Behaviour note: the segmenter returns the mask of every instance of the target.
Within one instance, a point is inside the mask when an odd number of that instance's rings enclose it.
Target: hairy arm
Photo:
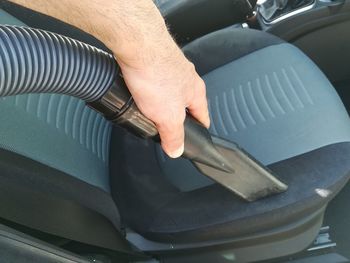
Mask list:
[[[104,43],[108,48],[112,50],[122,70],[126,82],[140,110],[155,123],[160,134],[163,149],[170,157],[177,157],[183,153],[184,133],[183,124],[187,108],[192,115],[208,127],[209,119],[204,82],[197,74],[192,64],[186,59],[169,34],[163,18],[154,4],[151,0],[82,0],[12,0],[10,1],[56,18],[79,28],[93,35]]]
[[[121,59],[127,61],[131,60],[140,63],[146,55],[151,55],[144,52],[147,48],[152,50],[149,39],[153,39],[155,45],[162,43],[169,45],[172,41],[170,36],[167,31],[164,21],[152,1],[148,0],[139,0],[135,1],[121,0],[89,0],[85,1],[73,0],[14,0],[10,1],[48,15],[49,15],[81,29],[93,35],[114,51],[116,56]]]

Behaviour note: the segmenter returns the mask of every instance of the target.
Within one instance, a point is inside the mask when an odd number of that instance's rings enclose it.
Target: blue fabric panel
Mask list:
[[[0,147],[22,155],[61,171],[109,192],[109,147],[111,131],[111,124],[108,122],[99,114],[87,107],[83,101],[72,97],[62,95],[42,94],[32,94],[9,97],[0,99]],[[0,23],[22,25],[24,24],[0,9]]]
[[[21,21],[9,14],[3,10],[0,9],[0,24],[16,25],[21,26],[25,26],[25,24]]]
[[[3,98],[0,101],[0,147],[22,155],[66,173],[105,190],[109,191],[108,169],[109,145],[111,130],[111,125],[99,114],[87,107],[84,102],[72,97],[59,95],[39,94],[32,94]]]
[[[325,76],[300,50],[289,44],[280,44],[261,49],[212,71],[204,76],[207,87],[207,92],[212,123],[210,130],[212,134],[236,142],[257,159],[266,165],[290,158],[330,144],[350,141],[350,126],[349,117],[337,93]],[[182,190],[190,190],[207,185],[213,182],[203,176],[186,160],[170,160],[158,149],[159,162],[168,178]]]

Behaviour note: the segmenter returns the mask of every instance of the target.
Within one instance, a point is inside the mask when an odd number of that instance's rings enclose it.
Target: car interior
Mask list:
[[[55,94],[28,94],[1,98],[0,113],[0,246],[8,262],[287,262],[348,262],[346,246],[350,241],[347,237],[347,184],[350,174],[350,122],[348,112],[350,108],[350,0],[269,0],[258,2],[250,0],[155,0],[173,36],[206,84],[211,123],[210,134],[236,143],[275,174],[288,185],[288,191],[248,203],[202,174],[186,158],[170,159],[153,140],[141,139],[112,124],[77,98]],[[43,29],[73,38],[108,51],[105,46],[91,35],[55,19],[7,2],[0,4],[0,24],[26,26]],[[339,242],[339,250],[331,239],[333,226]],[[7,55],[0,51],[0,61]]]

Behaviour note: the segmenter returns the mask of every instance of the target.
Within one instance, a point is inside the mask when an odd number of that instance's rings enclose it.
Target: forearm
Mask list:
[[[134,67],[142,67],[159,56],[162,56],[162,50],[167,49],[173,49],[177,53],[177,48],[168,32],[164,21],[152,0],[106,0],[102,2],[98,0],[87,0],[83,1],[79,0],[12,0],[10,1],[56,18],[79,28],[91,34],[100,40],[112,50],[120,63],[124,63]],[[169,54],[166,50],[165,54]]]
[[[154,122],[159,132],[163,149],[172,157],[178,157],[182,154],[184,147],[184,122],[187,110],[194,117],[208,127],[210,122],[206,98],[205,84],[195,71],[194,65],[187,60],[168,32],[164,21],[152,0],[50,0],[10,0],[13,2],[46,14],[73,25],[95,36],[107,45],[113,52],[122,70],[124,79],[137,105],[144,115]]]

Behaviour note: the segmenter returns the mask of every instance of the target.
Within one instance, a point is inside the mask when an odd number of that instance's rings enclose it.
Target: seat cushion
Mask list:
[[[207,86],[207,93],[211,118],[211,126],[210,131],[213,135],[236,142],[263,164],[268,165],[331,144],[350,140],[350,125],[347,113],[335,90],[320,70],[299,50],[290,44],[281,42],[267,36],[261,39],[262,32],[247,30],[226,29],[219,33],[221,38],[216,38],[215,43],[208,35],[202,44],[200,39],[186,47],[185,51],[194,62],[201,72],[207,72],[203,76]],[[210,184],[212,181],[201,175],[197,170],[184,160],[169,160],[159,147],[158,151],[159,161],[165,175],[182,190],[190,190]],[[230,57],[235,60],[223,64],[217,63],[218,59],[211,55],[215,53],[216,45],[220,46],[220,39],[224,41],[224,34],[231,35],[233,39],[237,34],[242,40],[235,40],[231,45],[225,41],[225,48],[220,48],[222,58],[226,60]],[[228,53],[225,49],[235,49],[237,45],[239,52]],[[203,55],[203,48],[209,55],[208,61]],[[247,55],[239,57],[242,52]],[[240,48],[242,44],[246,50]]]
[[[184,48],[185,52],[202,74],[206,83],[212,123],[210,131],[213,134],[238,143],[256,158],[276,173],[290,187],[287,192],[251,203],[246,203],[221,186],[213,183],[195,170],[191,163],[183,159],[171,160],[165,157],[154,142],[145,142],[116,129],[113,139],[111,170],[112,191],[125,222],[132,228],[151,239],[164,241],[179,242],[201,241],[249,234],[290,223],[297,218],[301,218],[323,206],[335,195],[348,180],[350,165],[346,160],[350,157],[350,125],[349,118],[340,99],[327,79],[314,64],[297,48],[265,33],[252,30],[225,29],[206,36],[192,43]],[[119,153],[114,151],[117,145]]]

